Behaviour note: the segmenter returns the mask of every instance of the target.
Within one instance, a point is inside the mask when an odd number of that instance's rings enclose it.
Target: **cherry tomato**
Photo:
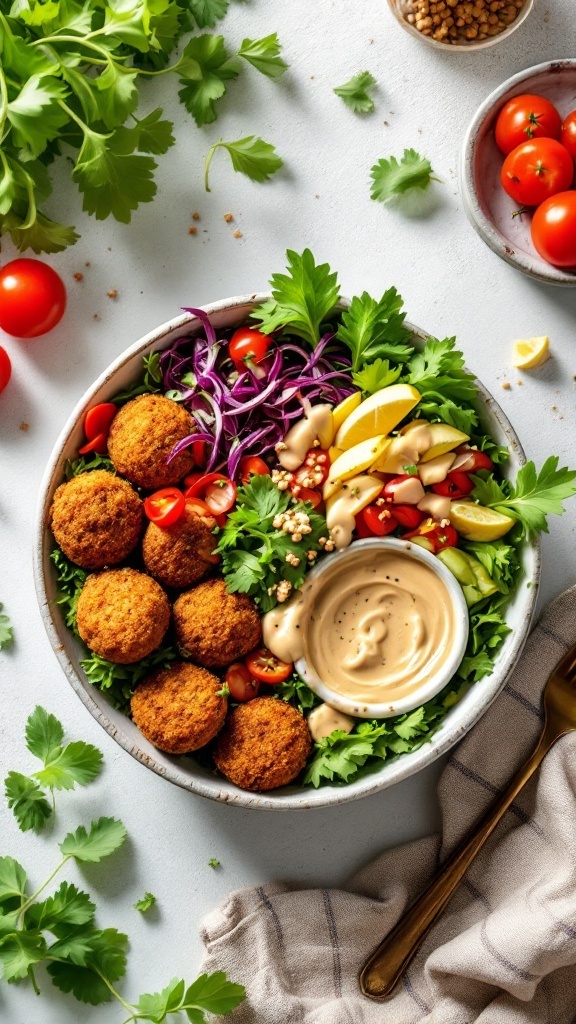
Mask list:
[[[362,520],[372,536],[377,536],[382,537],[393,532],[398,526],[398,522],[385,506],[380,507],[373,505],[369,505],[360,512],[359,517]]]
[[[236,485],[222,474],[214,472],[200,476],[185,493],[186,498],[200,497],[214,514],[221,514],[230,510],[236,501]]]
[[[0,271],[0,327],[9,334],[21,338],[33,338],[46,333],[56,326],[63,316],[66,305],[66,292],[62,279],[50,266],[38,260],[25,258],[20,258],[7,263]]]
[[[283,682],[289,678],[293,671],[293,663],[286,663],[277,658],[274,654],[265,647],[262,647],[255,650],[246,656],[244,660],[247,667],[252,676],[257,680],[271,685],[275,685]]]
[[[576,191],[567,191],[546,200],[535,212],[532,222],[531,234],[533,243],[540,256],[548,262],[558,267],[569,268],[576,268]]]
[[[184,512],[186,504],[184,494],[176,487],[167,487],[156,492],[145,499],[144,504],[144,511],[148,519],[157,526],[164,528],[173,525],[181,516]]]
[[[368,527],[361,511],[355,518],[355,528],[356,532],[361,539],[373,537],[374,535],[370,528]]]
[[[520,144],[530,139],[544,137],[559,140],[561,128],[561,118],[555,107],[545,98],[532,94],[524,94],[514,98],[506,103],[500,112],[495,127],[495,137],[498,146],[503,153],[508,154]]]
[[[415,530],[426,517],[425,513],[420,510],[415,506],[407,505],[394,505],[393,514],[400,526],[406,529]]]
[[[234,663],[228,667],[224,679],[230,693],[230,697],[235,701],[240,703],[247,702],[258,696],[260,686],[260,682],[253,677],[244,663]]]
[[[205,467],[207,460],[207,445],[206,441],[201,440],[199,441],[194,441],[191,446],[195,465],[200,469]]]
[[[296,496],[298,495],[297,487],[316,488],[321,487],[328,477],[330,468],[330,457],[327,451],[318,448],[309,450],[306,455],[304,461],[298,470],[294,474],[291,489]]]
[[[0,346],[0,393],[6,388],[11,376],[11,363],[8,354],[4,348]]]
[[[102,403],[91,408],[86,414],[84,421],[84,430],[86,437],[89,441],[93,440],[100,434],[108,435],[112,421],[118,411],[116,405],[112,403]]]
[[[398,485],[413,478],[410,474],[402,474],[394,477],[387,482],[384,487],[382,493],[387,502],[392,502],[395,500],[395,492]]]
[[[455,529],[450,525],[443,527],[438,523],[431,519],[427,519],[418,529],[404,535],[403,539],[421,539],[428,542],[424,545],[435,554],[447,547],[456,547],[458,543],[458,535]]]
[[[574,166],[571,156],[557,140],[545,138],[538,138],[523,143],[512,151],[506,158],[501,170],[501,183],[505,191],[518,203],[523,206],[537,206],[551,196],[565,191],[571,187],[574,174]]]
[[[467,460],[459,465],[458,470],[467,473],[475,472],[480,469],[485,470],[493,470],[493,465],[492,461],[486,453],[476,449],[472,449],[464,444],[456,449],[456,456],[467,456]],[[455,469],[450,472],[456,472]]]
[[[576,159],[576,110],[574,110],[564,120],[561,130],[560,141],[574,159]]]
[[[105,454],[107,451],[107,434],[102,433],[89,441],[77,451],[80,456],[91,452],[95,452],[99,454]]]
[[[203,471],[197,471],[199,472],[194,472],[185,477],[183,482],[185,487],[188,489],[192,488],[198,481],[206,475]]]
[[[240,482],[244,485],[248,484],[252,475],[270,475],[270,469],[266,463],[259,456],[245,456],[240,460],[239,469]]]
[[[311,503],[313,509],[317,508],[321,503],[323,499],[321,492],[310,488],[303,487],[299,487],[297,493],[293,491],[294,495],[297,497],[299,502],[307,502]]]
[[[244,372],[247,366],[251,368],[263,360],[269,350],[270,338],[255,328],[247,327],[241,327],[234,333],[229,343],[228,349],[229,355],[239,372]]]
[[[474,488],[474,484],[466,472],[458,470],[449,472],[445,480],[433,485],[432,489],[436,494],[456,500],[460,500],[472,492]]]

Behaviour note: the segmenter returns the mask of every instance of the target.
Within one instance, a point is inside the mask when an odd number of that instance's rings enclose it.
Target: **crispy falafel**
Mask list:
[[[129,482],[106,470],[95,470],[83,473],[60,485],[55,492],[50,512],[51,526],[55,539],[68,559],[85,569],[98,569],[121,562],[132,552],[138,542],[142,526],[143,513],[141,501]]]
[[[132,718],[145,737],[159,749],[171,754],[180,754],[199,749],[213,739],[224,724],[227,708],[227,699],[217,692],[222,690],[222,683],[216,676],[204,669],[181,661],[150,675],[137,686],[131,701]]]
[[[212,532],[217,521],[209,515],[201,515],[188,505],[182,516],[170,527],[161,527],[151,522],[145,532],[142,544],[142,552],[144,563],[148,572],[166,586],[182,589],[199,582],[219,560],[219,556],[212,554],[217,542]]]
[[[120,664],[130,664],[140,660],[158,648],[162,642],[170,621],[170,605],[166,595],[158,583],[145,574],[130,568],[103,571],[88,577],[80,594],[77,607],[77,625],[80,636],[92,651],[109,661]]]
[[[238,660],[258,645],[261,638],[261,621],[254,601],[245,594],[229,593],[223,578],[204,581],[178,597],[173,606],[174,622],[177,639],[181,648],[192,660],[209,667],[222,667]]]
[[[240,705],[230,714],[217,740],[214,757],[217,767],[228,779],[241,788],[256,792],[266,791],[287,785],[295,779],[304,767],[312,747],[311,737],[305,720],[299,711],[282,700],[271,697],[261,697]]]
[[[191,469],[194,463],[191,451],[185,450],[168,463],[167,459],[175,444],[194,432],[195,426],[191,415],[181,406],[159,394],[144,394],[129,402],[120,409],[112,422],[108,439],[108,454],[117,471],[133,483],[151,491],[178,483]]]

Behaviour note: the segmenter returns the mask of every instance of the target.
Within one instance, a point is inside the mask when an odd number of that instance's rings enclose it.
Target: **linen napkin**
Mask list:
[[[357,979],[360,966],[423,888],[438,865],[483,813],[533,747],[542,725],[541,694],[551,669],[576,639],[576,585],[550,604],[530,636],[521,660],[496,701],[451,757],[438,785],[442,814],[442,837],[431,836],[384,853],[350,880],[344,890],[294,890],[276,883],[237,892],[203,921],[202,934],[206,948],[205,971],[223,970],[247,987],[247,999],[231,1016],[235,1024],[500,1024],[576,1024],[576,735],[570,734],[558,742],[485,845],[389,1002],[375,1003],[360,994]]]

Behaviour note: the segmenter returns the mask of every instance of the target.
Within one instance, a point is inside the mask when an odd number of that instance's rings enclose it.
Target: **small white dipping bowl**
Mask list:
[[[452,648],[446,660],[427,682],[411,694],[398,700],[375,703],[360,702],[342,695],[318,676],[315,670],[304,657],[296,662],[296,669],[318,696],[332,707],[352,717],[369,719],[390,717],[411,711],[435,697],[455,674],[464,655],[469,633],[469,614],[462,590],[457,580],[438,558],[422,547],[405,540],[390,538],[367,538],[353,542],[348,548],[329,556],[307,575],[307,582],[310,604],[302,619],[302,630],[306,629],[307,612],[312,610],[315,598],[321,590],[323,579],[327,581],[335,572],[344,577],[348,571],[352,571],[359,550],[373,549],[375,555],[382,550],[394,551],[408,558],[424,564],[436,574],[445,586],[453,605],[455,629]]]
[[[553,103],[563,118],[576,107],[576,57],[543,63],[527,69],[513,76],[492,92],[478,109],[467,130],[461,152],[459,171],[461,193],[465,212],[471,224],[483,240],[500,258],[527,275],[546,284],[576,287],[576,271],[554,267],[539,256],[531,241],[531,212],[513,217],[518,205],[504,190],[500,181],[500,173],[505,157],[496,145],[494,129],[498,115],[504,104],[514,97],[526,93],[541,95]]]

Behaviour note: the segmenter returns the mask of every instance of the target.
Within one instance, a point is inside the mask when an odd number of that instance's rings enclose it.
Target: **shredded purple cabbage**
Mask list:
[[[162,353],[160,359],[165,391],[189,410],[196,424],[196,431],[176,444],[170,453],[169,461],[195,441],[208,441],[207,471],[225,470],[231,479],[237,478],[240,460],[247,455],[266,455],[283,438],[294,420],[301,418],[305,402],[336,404],[356,390],[350,380],[349,359],[330,347],[334,340],[334,333],[327,333],[312,352],[295,342],[277,344],[272,340],[269,355],[257,366],[262,376],[258,376],[248,367],[239,375],[227,354],[227,345],[232,332],[228,331],[219,340],[204,310],[186,309],[201,321],[205,334],[194,339],[183,338]]]

